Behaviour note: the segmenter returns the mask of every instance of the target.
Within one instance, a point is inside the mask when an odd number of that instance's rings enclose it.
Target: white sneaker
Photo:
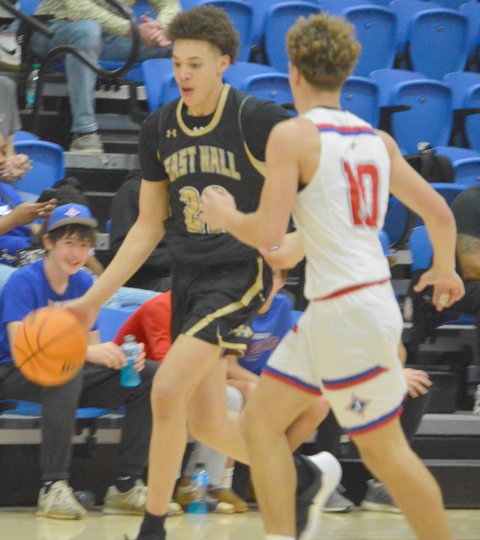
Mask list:
[[[104,501],[103,512],[107,514],[140,515],[144,514],[145,507],[147,496],[147,488],[141,479],[137,479],[134,486],[129,490],[125,492],[119,491],[117,487],[113,485],[108,488]]]
[[[47,493],[45,487],[41,488],[38,500],[38,508],[37,515],[57,519],[69,519],[74,520],[79,519],[83,519],[87,513],[85,509],[76,499],[71,488],[66,481],[62,480],[53,483]]]
[[[10,71],[19,71],[21,67],[21,48],[17,41],[15,32],[0,32],[0,68]]]
[[[100,137],[96,131],[92,133],[84,134],[78,134],[74,136],[69,148],[69,152],[82,155],[102,155],[104,152],[104,148]]]

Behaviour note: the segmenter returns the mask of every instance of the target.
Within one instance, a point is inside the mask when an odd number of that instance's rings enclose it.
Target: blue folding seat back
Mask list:
[[[161,97],[162,92],[161,85],[162,80],[169,74],[173,73],[173,67],[171,59],[162,58],[164,59],[151,59],[143,62],[142,66],[148,105],[151,112],[155,111],[162,104]]]
[[[268,101],[272,101],[278,104],[293,103],[293,97],[290,89],[288,75],[281,73],[263,73],[265,74],[253,75],[245,79],[240,86],[240,90],[253,95],[259,99]]]
[[[20,0],[19,5],[21,11],[25,14],[30,16],[34,15],[37,8],[40,3],[41,0]]]
[[[307,17],[312,14],[319,12],[319,6],[311,2],[298,2],[286,2],[274,5],[269,8],[265,17],[265,37],[264,46],[267,59],[269,64],[281,72],[288,72],[288,60],[285,43],[287,31],[295,22],[301,16]]]
[[[171,73],[166,75],[163,79],[161,83],[161,103],[163,104],[178,99],[180,96],[180,91],[177,84],[173,73]]]
[[[238,59],[242,61],[248,61],[253,43],[254,8],[248,3],[241,0],[202,0],[199,5],[209,4],[222,9],[228,14],[240,36],[240,43]]]
[[[446,202],[450,206],[456,197],[463,191],[468,187],[464,184],[456,183],[431,183],[430,185],[441,195],[442,195]]]
[[[357,39],[361,43],[362,47],[360,56],[355,68],[354,73],[356,75],[368,76],[370,72],[379,69],[393,67],[396,54],[396,16],[393,11],[387,8],[379,6],[359,6],[346,9],[342,14],[354,25]]]
[[[374,127],[378,127],[379,117],[379,91],[378,84],[373,80],[365,77],[351,76],[345,82],[342,89],[340,99],[342,108],[347,110],[355,114],[364,120],[368,122]]]
[[[317,4],[321,5],[321,8],[330,13],[336,15],[342,15],[345,10],[350,8],[370,6],[381,6],[388,7],[389,1],[385,0],[317,0]]]
[[[410,233],[411,228],[414,224],[415,216],[408,208],[395,197],[391,196],[389,200],[388,206],[384,222],[383,229],[387,234],[390,240],[390,244],[392,247],[399,248],[403,247],[404,242],[407,240]]]
[[[23,130],[19,130],[14,133],[14,143],[25,141],[38,140],[39,138],[36,134]]]
[[[436,9],[431,11],[419,12],[413,16],[410,23],[409,56],[413,70],[423,73],[428,77],[440,79],[447,73],[464,70],[469,53],[467,40],[468,34],[468,19],[458,11]]]
[[[444,81],[451,87],[453,98],[453,105],[455,109],[480,109],[480,73],[465,73],[459,72],[449,74],[444,77]],[[472,114],[465,117],[465,134],[470,148],[480,152],[480,114]]]
[[[418,74],[413,76],[406,74],[403,81],[404,70],[379,70],[371,74],[372,78],[378,82],[381,90],[381,105],[409,105],[410,109],[393,115],[391,121],[392,133],[403,153],[411,154],[417,152],[417,143],[425,141],[434,146],[448,144],[452,128],[452,97],[450,87],[446,84],[432,79],[418,78]]]
[[[459,183],[465,185],[469,187],[476,185],[480,182],[480,155],[477,157],[473,157],[461,159],[457,160],[452,164],[455,172],[455,183]]]
[[[142,62],[135,62],[127,72],[123,75],[121,77],[137,83],[144,84],[144,77],[142,69]],[[116,61],[109,61],[100,59],[98,63],[103,68],[107,70],[112,71],[118,69],[123,66],[126,62]]]
[[[427,270],[431,265],[433,253],[432,246],[425,226],[418,226],[413,229],[409,238],[409,245],[412,257],[412,271],[421,270]]]
[[[240,88],[241,85],[245,78],[256,75],[267,73],[277,73],[274,67],[256,63],[239,61],[234,64],[230,65],[224,74],[223,78],[225,82],[236,88]]]
[[[121,309],[102,307],[100,310],[97,320],[97,324],[100,334],[102,342],[112,341],[122,325],[134,311],[130,309]]]
[[[46,189],[65,177],[65,171],[64,150],[60,145],[46,141],[36,140],[30,140],[28,141],[22,141],[14,144],[17,153],[27,154],[32,162],[32,169],[20,180],[15,183],[18,190],[39,195]]]
[[[262,44],[265,28],[265,17],[270,7],[276,4],[282,3],[286,0],[245,0],[245,2],[252,6],[254,11],[253,15],[252,42],[254,46],[260,48]]]
[[[42,416],[42,404],[37,402],[33,402],[22,400],[7,399],[7,400],[0,400],[0,415],[5,414],[11,414],[23,416]],[[89,419],[96,418],[111,413],[112,411],[108,409],[93,407],[87,407],[83,408],[77,408],[76,413],[76,419]]]
[[[180,3],[183,9],[183,10],[187,10],[198,5],[198,4],[200,0],[180,0]]]
[[[469,52],[471,55],[475,53],[480,44],[480,3],[476,0],[471,0],[461,4],[459,11],[468,18],[469,24],[467,40],[468,45],[467,45]]]
[[[459,9],[461,6],[465,1],[466,0],[435,0],[436,3],[441,5],[446,8],[451,9]]]
[[[391,105],[392,95],[392,89],[398,84],[410,80],[417,80],[423,78],[422,74],[407,70],[397,69],[379,69],[381,70],[376,70],[370,73],[370,78],[374,80],[378,84],[380,105],[383,106]]]

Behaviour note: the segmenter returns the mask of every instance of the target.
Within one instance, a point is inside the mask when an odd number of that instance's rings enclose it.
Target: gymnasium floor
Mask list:
[[[0,509],[0,540],[125,540],[126,533],[132,540],[138,531],[141,518],[127,517],[103,516],[99,511],[90,512],[86,520],[74,522],[35,518],[34,509],[26,508],[4,508]],[[324,514],[322,530],[318,540],[414,540],[415,537],[402,516],[382,513],[355,511],[348,514]],[[209,515],[202,527],[191,523],[187,515],[169,518],[167,522],[168,532],[168,540],[263,540],[261,519],[258,512],[251,509],[249,513],[229,516],[221,515]],[[480,540],[480,510],[449,510],[448,514],[453,533],[454,540]]]

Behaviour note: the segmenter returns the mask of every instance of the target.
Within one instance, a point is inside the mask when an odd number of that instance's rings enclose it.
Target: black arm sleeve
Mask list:
[[[158,148],[157,143],[159,135],[158,123],[159,121],[159,115],[157,111],[146,118],[141,127],[139,138],[139,158],[142,178],[151,181],[162,181],[167,179],[168,177],[162,162],[158,158]]]
[[[269,134],[274,126],[279,122],[291,118],[291,116],[286,109],[272,102],[270,102],[249,98],[246,102],[243,109],[241,119],[242,125],[242,129],[247,146],[254,157],[260,161],[265,161],[265,149]]]

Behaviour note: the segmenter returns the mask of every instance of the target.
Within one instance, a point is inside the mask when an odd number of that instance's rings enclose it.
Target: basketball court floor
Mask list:
[[[134,539],[140,524],[140,518],[122,516],[103,516],[100,511],[92,511],[84,521],[61,521],[35,517],[34,508],[8,508],[2,507],[0,511],[0,539],[5,540],[125,540],[127,535],[130,540]],[[415,540],[413,533],[401,515],[371,512],[355,511],[347,514],[324,514],[321,531],[318,536],[318,540]],[[190,521],[189,515],[167,518],[168,540],[264,540],[263,531],[259,512],[252,510],[245,514],[223,515],[209,514],[201,524]],[[448,514],[453,533],[454,540],[480,540],[480,510],[449,510]]]

